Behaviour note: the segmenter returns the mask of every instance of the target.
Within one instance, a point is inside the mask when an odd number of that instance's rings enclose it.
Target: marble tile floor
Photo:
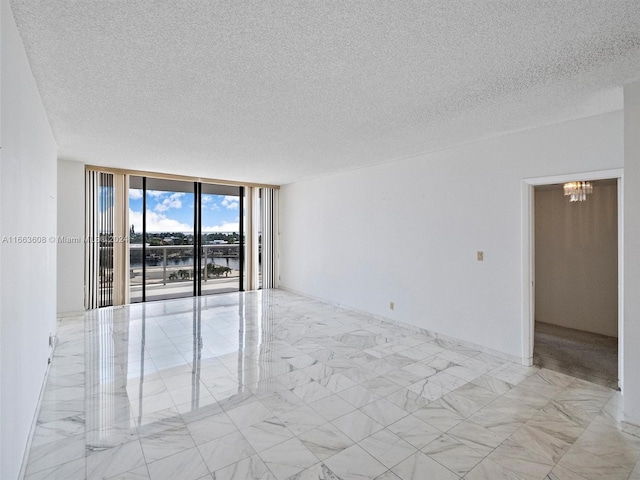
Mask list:
[[[536,322],[535,329],[534,356],[533,360],[534,365],[563,373],[614,389],[618,389],[618,339],[593,333],[558,326],[541,322]]]
[[[482,479],[564,480],[621,479],[640,480],[640,439],[622,432],[618,422],[621,397],[614,390],[544,368],[526,367],[432,336],[416,328],[390,323],[276,289],[151,303],[91,311],[82,316],[60,319],[56,346],[27,463],[25,479],[339,480]]]

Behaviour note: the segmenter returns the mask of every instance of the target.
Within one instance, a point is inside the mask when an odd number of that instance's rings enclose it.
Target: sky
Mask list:
[[[190,193],[147,190],[147,232],[193,232],[194,200],[194,194]],[[238,232],[239,228],[239,197],[208,194],[202,194],[202,229],[203,233],[224,232]],[[129,223],[134,226],[135,232],[142,233],[142,190],[129,189]]]

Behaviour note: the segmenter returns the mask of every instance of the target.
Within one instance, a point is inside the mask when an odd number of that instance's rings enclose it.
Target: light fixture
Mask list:
[[[570,202],[585,201],[587,194],[593,193],[593,187],[592,183],[587,181],[581,182],[568,182],[563,185],[564,195],[570,197]]]

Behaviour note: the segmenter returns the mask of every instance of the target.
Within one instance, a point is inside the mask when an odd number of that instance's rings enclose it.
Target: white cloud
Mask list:
[[[168,197],[163,199],[162,202],[157,204],[154,209],[158,212],[163,212],[172,208],[178,209],[182,207],[182,201],[179,199],[186,194],[179,192],[175,192]]]
[[[143,195],[142,190],[140,189],[130,189],[129,192],[129,198],[133,200],[137,200],[142,199]]]
[[[162,191],[148,190],[147,189],[147,194],[155,198],[159,198],[165,195],[167,192]]]
[[[192,225],[184,224],[177,220],[168,218],[166,215],[149,210],[147,210],[146,220],[147,222],[147,233],[170,232],[189,232],[193,231]],[[129,213],[129,222],[134,226],[135,232],[140,233],[142,232],[142,212],[138,211],[132,211],[130,208]]]
[[[206,195],[202,195],[202,207],[206,209],[213,210],[211,211],[219,210],[220,208],[215,202],[216,196],[212,195],[208,195],[204,194]]]
[[[222,205],[226,207],[228,209],[238,209],[239,207],[239,198],[234,196],[224,196],[224,198],[222,202]]]
[[[234,222],[223,222],[222,225],[210,226],[206,226],[202,229],[204,233],[220,233],[239,232],[239,222],[232,223]]]

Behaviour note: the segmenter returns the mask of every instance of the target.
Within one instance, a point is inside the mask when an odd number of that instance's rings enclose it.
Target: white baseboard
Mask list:
[[[470,342],[465,341],[434,331],[428,330],[418,326],[379,315],[366,311],[343,305],[337,302],[307,294],[284,286],[279,286],[278,289],[308,298],[326,303],[333,306],[357,313],[369,316],[378,320],[394,324],[409,329],[418,333],[423,333],[442,340],[458,344],[464,347],[482,352],[520,365],[531,366],[531,361],[529,364],[525,363],[527,359],[517,356],[512,355]]]
[[[49,356],[49,361],[43,377],[42,383],[36,407],[29,431],[29,433],[23,454],[20,471],[19,470],[18,480],[23,480],[25,476],[32,444],[35,432],[45,390],[51,365],[51,361],[55,352],[56,342],[56,336],[53,336],[53,343],[50,349]]]

